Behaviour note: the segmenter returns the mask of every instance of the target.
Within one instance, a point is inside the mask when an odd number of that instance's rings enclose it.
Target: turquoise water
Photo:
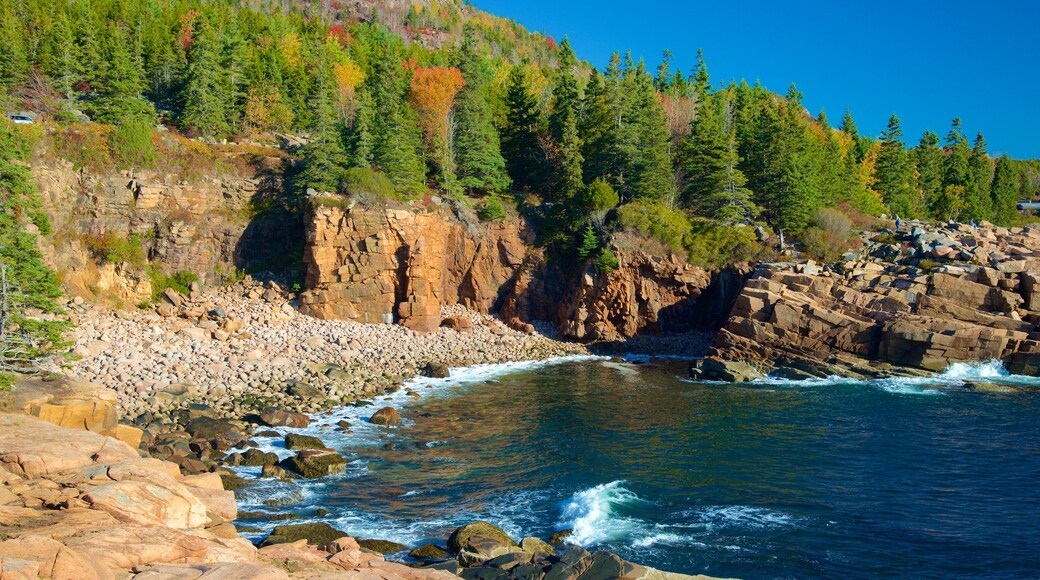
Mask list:
[[[1007,376],[998,365],[958,365],[937,378],[858,382],[835,379],[797,382],[774,380],[740,386],[685,381],[685,363],[628,364],[597,360],[468,369],[447,380],[417,380],[411,385],[424,396],[417,401],[401,392],[371,408],[341,410],[308,429],[351,460],[347,474],[304,485],[266,483],[244,499],[246,510],[266,499],[291,496],[296,502],[283,509],[307,515],[320,506],[332,512],[325,520],[350,534],[417,544],[428,538],[444,539],[456,525],[477,519],[494,521],[514,536],[546,536],[561,528],[574,529],[573,540],[591,550],[607,548],[631,560],[668,570],[745,578],[871,577],[880,575],[923,578],[1040,577],[1040,398],[1027,388],[1016,394],[977,392],[964,387],[965,380],[978,379],[1022,387],[1040,385],[1035,379]],[[381,403],[399,407],[406,425],[388,431],[362,422]],[[338,434],[327,427],[344,418],[353,424],[353,434]],[[262,446],[286,454],[277,440],[265,440]]]

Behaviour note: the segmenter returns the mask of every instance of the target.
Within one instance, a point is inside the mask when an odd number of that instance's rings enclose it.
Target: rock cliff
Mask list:
[[[182,271],[194,273],[205,283],[219,283],[238,269],[246,269],[277,260],[301,237],[301,225],[286,220],[281,180],[284,159],[259,156],[250,165],[223,161],[222,169],[188,178],[154,171],[91,171],[73,166],[72,162],[55,158],[37,159],[32,168],[35,182],[53,225],[53,234],[42,239],[42,248],[70,295],[109,300],[129,306],[151,298],[152,288],[145,266],[151,263],[167,274]],[[91,239],[136,240],[139,255],[108,260],[91,247]]]
[[[490,312],[500,298],[502,290],[517,274],[526,256],[531,237],[519,221],[473,225],[435,211],[414,211],[406,209],[369,210],[360,207],[349,209],[317,204],[307,225],[304,258],[307,267],[306,290],[300,298],[300,311],[324,319],[342,319],[372,323],[390,323],[396,321],[413,330],[431,332],[441,325],[441,306],[460,304],[479,312]]]
[[[866,257],[822,267],[812,263],[762,265],[747,283],[709,353],[711,359],[752,363],[759,371],[778,369],[781,374],[792,377],[834,374],[873,376],[909,369],[938,372],[953,362],[999,359],[1014,373],[1037,374],[1040,368],[1040,228],[964,228],[937,234],[918,228],[890,243],[872,245]],[[921,257],[963,257],[976,258],[984,253],[989,266],[953,261],[940,265],[929,263],[930,272],[922,268]],[[709,377],[754,376],[721,368],[711,361],[697,372]],[[870,256],[882,252],[898,262],[884,262]]]

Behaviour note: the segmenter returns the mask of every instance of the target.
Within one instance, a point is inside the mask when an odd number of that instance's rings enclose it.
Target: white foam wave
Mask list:
[[[725,528],[734,527],[742,529],[772,529],[790,526],[796,524],[796,518],[785,513],[758,507],[740,505],[714,506],[698,510],[689,510],[681,513],[696,525],[701,525],[709,528]]]
[[[623,505],[641,501],[637,495],[624,487],[624,481],[618,480],[606,484],[602,484],[574,493],[570,499],[564,503],[559,524],[563,528],[570,528],[573,533],[568,540],[583,546],[602,543],[625,537],[629,537],[643,527],[643,523],[636,519],[618,515],[615,509]]]

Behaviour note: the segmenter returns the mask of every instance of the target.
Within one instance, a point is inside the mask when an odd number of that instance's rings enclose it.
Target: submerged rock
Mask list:
[[[552,535],[549,539],[548,543],[552,545],[563,545],[568,537],[573,536],[573,531],[569,529],[563,529],[565,530],[560,530],[552,534]]]
[[[386,426],[399,426],[401,423],[401,419],[396,409],[388,406],[377,411],[369,420],[370,423]]]

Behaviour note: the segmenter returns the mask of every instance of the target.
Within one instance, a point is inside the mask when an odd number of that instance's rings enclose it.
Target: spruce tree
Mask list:
[[[355,112],[350,124],[346,131],[347,150],[350,167],[363,168],[370,168],[373,163],[373,136],[372,132],[374,111],[370,96],[366,90],[360,90],[356,96]]]
[[[295,183],[298,193],[304,193],[309,187],[319,191],[334,192],[338,190],[347,164],[347,156],[342,143],[343,130],[337,115],[334,103],[332,74],[327,55],[323,55],[318,61],[309,102],[311,115],[310,140],[302,150],[303,168],[296,178]]]
[[[680,158],[687,182],[687,186],[682,197],[683,206],[697,211],[706,216],[713,215],[716,203],[714,196],[722,190],[722,185],[725,179],[724,171],[728,146],[728,135],[724,135],[720,112],[713,99],[709,101],[707,95],[702,95],[700,104],[690,132],[684,142]]]
[[[944,155],[939,146],[939,138],[937,134],[931,131],[925,131],[920,140],[919,144],[914,148],[912,155],[917,171],[917,187],[927,213],[932,217],[936,217],[934,209],[943,191],[943,167]]]
[[[967,141],[962,132],[961,119],[955,118],[952,123],[951,129],[946,138],[945,145],[946,156],[944,166],[943,186],[953,186],[966,187],[968,179],[970,150]]]
[[[207,21],[200,21],[195,29],[188,59],[185,83],[181,96],[184,104],[181,119],[181,125],[188,130],[205,136],[219,136],[228,134],[230,130],[225,95],[227,80],[222,67],[221,50],[221,42],[215,27]]]
[[[567,37],[565,37],[559,47],[558,56],[559,64],[553,78],[553,97],[551,111],[549,118],[549,128],[550,134],[557,143],[562,143],[567,125],[577,121],[577,112],[580,102],[580,97],[578,81],[574,74],[574,69],[577,64],[577,59]]]
[[[630,187],[633,197],[642,199],[671,201],[673,196],[672,169],[670,150],[670,134],[661,104],[653,84],[651,76],[640,66],[635,79],[636,93],[633,114],[633,123],[637,140],[632,164]]]
[[[1018,216],[1017,207],[1018,202],[1016,177],[1011,158],[1006,154],[997,159],[991,190],[992,205],[994,210],[993,219],[996,224],[1006,227],[1013,225]]]
[[[977,136],[969,158],[968,179],[965,189],[964,209],[962,219],[977,221],[991,219],[993,210],[990,188],[993,177],[993,168],[986,149],[986,144],[983,136],[980,132]]]
[[[6,5],[0,8],[0,34],[4,35],[0,46],[0,94],[6,93],[25,78],[29,71],[29,59],[24,34],[18,16],[13,7]]]
[[[508,172],[516,189],[523,190],[539,186],[544,183],[544,155],[539,142],[540,114],[536,101],[527,88],[528,83],[524,67],[516,64],[510,72],[506,97],[507,112],[505,125],[501,137],[501,148]]]
[[[486,88],[480,73],[481,57],[476,50],[474,37],[467,35],[459,51],[458,64],[466,83],[458,93],[455,108],[455,121],[454,148],[459,184],[470,191],[477,190],[488,193],[505,191],[511,184],[501,152],[498,133],[493,125],[492,113],[485,96]]]
[[[920,208],[912,187],[912,168],[902,138],[901,121],[896,115],[892,115],[885,131],[881,134],[880,147],[876,168],[877,189],[881,194],[884,201],[894,214],[906,217],[917,217]]]

